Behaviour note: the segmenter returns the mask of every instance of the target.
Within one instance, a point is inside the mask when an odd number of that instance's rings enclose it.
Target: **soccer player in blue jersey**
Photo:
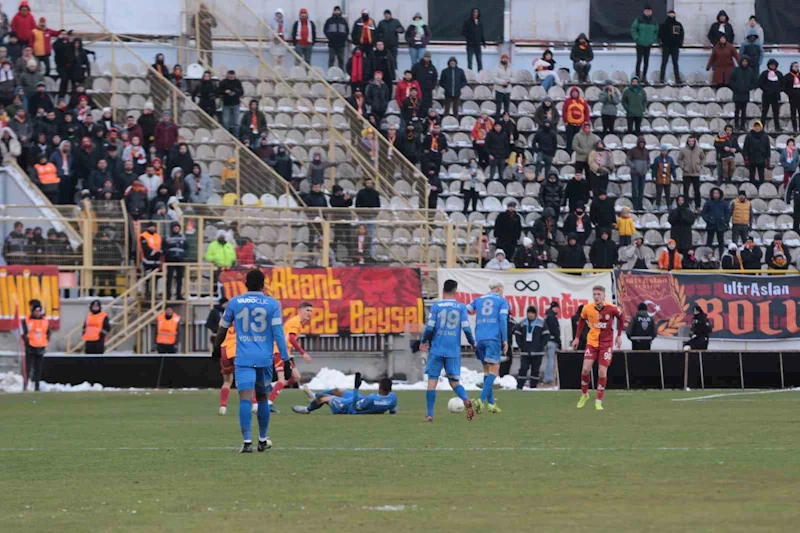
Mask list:
[[[457,286],[456,280],[446,280],[443,286],[442,300],[433,304],[427,324],[421,339],[420,350],[429,352],[425,371],[428,376],[428,389],[426,394],[427,406],[427,414],[426,421],[432,422],[438,380],[443,368],[453,390],[464,403],[468,420],[472,420],[474,413],[473,405],[460,381],[461,357],[461,334],[462,328],[469,344],[474,347],[475,343],[467,315],[467,307],[454,299]]]
[[[392,391],[392,381],[386,377],[379,382],[379,393],[365,396],[359,394],[359,389],[362,383],[361,373],[355,373],[355,388],[351,391],[336,389],[330,389],[310,396],[310,403],[306,406],[293,405],[292,410],[297,414],[309,414],[327,404],[333,414],[361,415],[366,414],[382,414],[388,412],[395,415],[398,401],[396,396]]]
[[[240,398],[239,415],[240,426],[243,438],[241,453],[252,453],[251,425],[252,421],[252,396],[255,389],[259,430],[258,452],[263,452],[271,447],[272,443],[268,436],[270,413],[267,395],[272,382],[273,348],[274,342],[284,362],[290,362],[283,333],[281,307],[278,301],[264,294],[265,276],[260,270],[252,270],[247,273],[245,283],[247,292],[230,300],[221,320],[215,343],[217,349],[221,346],[231,325],[235,325],[235,332],[237,344],[235,363],[235,377]],[[290,378],[292,365],[285,363],[284,368],[285,380]]]
[[[507,352],[508,344],[507,324],[509,312],[509,304],[503,296],[503,283],[496,278],[489,281],[489,293],[476,299],[466,307],[468,311],[476,313],[476,326],[475,335],[477,343],[476,356],[483,364],[484,372],[484,382],[480,398],[474,402],[476,412],[481,413],[484,407],[491,413],[502,413],[501,409],[497,405],[494,399],[493,384],[499,373],[499,365],[503,354]]]

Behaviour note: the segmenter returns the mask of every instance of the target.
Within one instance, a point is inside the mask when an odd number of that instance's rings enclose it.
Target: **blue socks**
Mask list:
[[[463,386],[459,384],[454,387],[453,386],[453,390],[459,398],[466,402],[468,398],[467,394]]]
[[[252,442],[251,433],[252,411],[252,399],[240,399],[239,414],[239,419],[242,436],[245,442]]]
[[[484,401],[490,404],[494,404],[493,386],[496,376],[492,374],[489,374],[484,377],[484,382],[483,387],[480,398],[482,402]]]
[[[267,439],[270,417],[270,409],[269,402],[265,399],[262,401],[258,401],[257,417],[259,428],[259,440],[263,441]]]
[[[318,409],[323,405],[319,403],[319,402],[315,400],[315,401],[309,403],[307,407],[308,412],[313,412],[313,411]]]
[[[432,390],[426,390],[427,413],[429,417],[433,417],[433,412],[436,396],[436,389]]]

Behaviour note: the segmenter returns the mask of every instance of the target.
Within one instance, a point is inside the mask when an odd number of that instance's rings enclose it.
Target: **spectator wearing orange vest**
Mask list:
[[[566,150],[571,155],[573,150],[572,146],[573,138],[581,129],[584,123],[591,121],[590,110],[587,102],[580,94],[578,87],[572,87],[569,91],[569,97],[565,99],[562,109],[562,116],[566,126]]]
[[[658,260],[658,265],[659,269],[667,271],[678,270],[682,269],[682,257],[677,248],[677,242],[673,239],[669,239],[666,249],[663,250]]]
[[[140,236],[140,243],[142,254],[142,265],[145,275],[154,270],[160,268],[162,256],[162,237],[158,234],[155,222],[150,222],[147,227],[147,231],[143,232]]]
[[[49,343],[51,332],[48,319],[44,315],[40,301],[35,299],[30,302],[31,314],[21,320],[21,334],[25,347],[25,366],[23,390],[27,390],[29,378],[34,381],[35,391],[39,391],[42,372],[42,366],[45,350]]]
[[[104,345],[106,338],[110,331],[110,322],[107,314],[102,311],[100,300],[95,300],[90,303],[90,311],[87,315],[84,322],[83,329],[82,338],[85,342],[85,354],[103,354],[105,349]]]
[[[157,352],[163,354],[172,354],[177,353],[177,349],[179,342],[181,327],[181,316],[174,312],[171,306],[167,306],[164,312],[157,316],[157,321],[156,340],[155,338]]]
[[[32,35],[33,41],[31,44],[34,56],[44,64],[45,69],[43,73],[44,76],[50,76],[50,71],[51,39],[59,36],[59,32],[47,28],[47,23],[45,17],[40,17],[37,27],[32,30]]]
[[[31,179],[39,188],[44,195],[54,204],[58,204],[59,195],[60,179],[58,175],[58,170],[54,163],[48,161],[48,155],[43,153],[38,156],[38,161],[29,172]]]

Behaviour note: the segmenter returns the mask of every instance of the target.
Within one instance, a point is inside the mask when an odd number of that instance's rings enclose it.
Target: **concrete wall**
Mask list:
[[[707,39],[708,30],[720,10],[725,10],[733,27],[737,46],[743,38],[744,27],[750,16],[755,13],[755,2],[751,0],[727,0],[723,1],[711,0],[674,0],[674,8],[676,12],[676,17],[684,26],[687,43],[700,43],[710,45]]]
[[[589,12],[590,0],[562,0],[558,2],[522,0],[510,0],[511,15],[510,20],[510,35],[512,40],[574,40],[581,32],[589,34]],[[531,9],[532,5],[536,8]]]

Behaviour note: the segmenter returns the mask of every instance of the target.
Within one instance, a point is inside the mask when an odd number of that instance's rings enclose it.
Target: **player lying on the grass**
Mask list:
[[[313,306],[310,302],[304,301],[297,307],[297,315],[287,320],[284,326],[284,336],[287,342],[287,349],[291,358],[293,347],[299,353],[308,364],[312,361],[311,357],[303,349],[299,342],[299,337],[301,333],[302,327],[310,323],[312,315]],[[301,374],[297,369],[294,360],[291,359],[291,378],[287,380],[281,378],[274,385],[268,399],[272,413],[280,413],[277,409],[273,407],[273,403],[284,388],[300,382]],[[275,371],[280,377],[284,372],[284,363],[276,347],[274,349],[274,354],[273,359]]]
[[[308,414],[320,408],[324,405],[329,405],[332,414],[362,415],[367,414],[382,414],[388,412],[395,415],[397,406],[397,397],[392,391],[392,381],[386,377],[379,382],[379,393],[365,396],[359,394],[359,389],[362,383],[361,373],[356,373],[354,389],[349,391],[336,388],[317,393],[308,393],[310,402],[307,406],[294,405],[291,409],[297,414]]]
[[[247,292],[232,299],[225,310],[215,341],[215,348],[220,349],[231,326],[235,324],[236,343],[235,376],[240,398],[239,415],[240,427],[243,439],[242,453],[252,453],[251,425],[252,421],[252,396],[254,389],[257,399],[257,415],[259,430],[258,452],[271,448],[272,443],[268,436],[270,413],[267,397],[267,393],[272,381],[272,352],[275,343],[284,362],[288,364],[289,358],[283,333],[281,308],[278,301],[264,294],[265,276],[260,270],[251,270],[247,273],[245,283]],[[285,380],[291,377],[290,366],[285,364]]]
[[[581,381],[582,395],[576,407],[582,408],[589,399],[588,391],[592,367],[596,359],[598,364],[597,398],[595,404],[596,410],[603,410],[602,402],[607,382],[607,373],[613,357],[613,347],[621,348],[622,334],[624,327],[624,319],[621,309],[605,300],[605,288],[600,285],[593,287],[593,303],[584,305],[579,321],[575,339],[572,343],[572,348],[576,350],[584,327],[588,324],[589,330],[581,375]],[[616,317],[617,323],[617,333],[615,342],[614,337],[613,321]]]
[[[461,334],[462,328],[469,344],[474,347],[475,343],[467,315],[467,307],[454,299],[458,284],[455,280],[446,280],[443,286],[442,300],[433,304],[430,315],[421,339],[420,349],[429,353],[425,371],[428,377],[428,389],[426,394],[427,408],[427,421],[432,422],[438,380],[443,368],[453,390],[464,403],[468,420],[472,420],[474,413],[473,405],[460,381],[461,357]]]
[[[476,312],[476,326],[475,335],[477,343],[476,356],[483,364],[484,374],[484,381],[480,398],[474,402],[476,412],[480,413],[485,406],[489,413],[498,413],[502,412],[495,402],[494,397],[493,384],[498,375],[502,355],[508,352],[508,326],[509,304],[503,296],[503,283],[496,278],[489,281],[489,293],[476,299],[466,307],[469,313]]]

